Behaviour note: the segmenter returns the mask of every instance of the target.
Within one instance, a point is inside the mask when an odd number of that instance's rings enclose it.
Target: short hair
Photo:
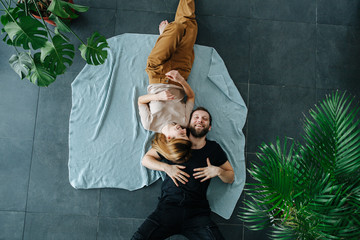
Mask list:
[[[212,117],[210,113],[206,108],[202,107],[198,107],[192,111],[190,115],[190,121],[192,118],[193,113],[200,110],[203,111],[207,112],[209,116],[209,123],[211,124],[209,124],[211,127],[212,123]]]

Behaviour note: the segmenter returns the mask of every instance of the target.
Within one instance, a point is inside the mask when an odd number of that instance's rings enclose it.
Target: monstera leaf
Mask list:
[[[12,55],[10,59],[9,60],[10,65],[13,69],[21,78],[22,79],[29,75],[30,71],[32,67],[33,63],[31,56],[28,53],[22,52],[17,54]]]
[[[44,45],[47,40],[47,33],[44,29],[43,24],[29,16],[20,16],[18,22],[8,22],[4,27],[4,29],[7,33],[12,41],[14,46],[21,46],[26,50],[30,49],[30,43],[34,50],[38,49],[44,46]]]
[[[91,37],[86,40],[88,41],[87,46],[83,44],[79,46],[79,50],[81,51],[81,55],[83,59],[85,59],[88,64],[97,65],[103,64],[105,61],[107,57],[107,51],[104,49],[109,47],[107,42],[104,36],[101,36],[99,33],[95,32]]]
[[[70,39],[59,31],[60,30],[56,27],[54,30],[54,33],[57,35],[61,36],[64,40],[64,41],[69,42],[70,42]]]
[[[30,81],[36,85],[43,87],[46,87],[56,80],[56,75],[50,71],[49,70],[41,61],[40,58],[40,53],[36,53],[34,56],[34,63],[33,67],[31,71]]]
[[[25,16],[26,15],[24,11],[21,10],[21,8],[17,7],[13,8],[9,8],[7,13],[1,16],[1,22],[3,26],[4,26],[10,22],[14,22],[13,19],[16,19],[21,16]],[[4,33],[5,33],[5,38],[4,36],[3,41],[9,45],[13,45],[13,43],[9,36],[6,32],[4,28],[2,28],[1,32]]]
[[[59,31],[67,32],[71,32],[71,30],[60,18],[53,14],[51,14],[49,18],[51,20],[55,22],[57,29],[61,30]]]
[[[64,73],[68,67],[72,65],[74,56],[74,46],[69,39],[64,33],[71,33],[83,44],[79,47],[82,57],[90,64],[98,65],[104,63],[107,56],[107,52],[105,48],[109,47],[104,37],[97,33],[95,33],[84,43],[71,29],[66,22],[79,16],[74,12],[85,12],[90,8],[88,7],[70,3],[66,0],[52,0],[47,10],[51,12],[50,19],[56,23],[56,27],[53,31],[49,31],[45,22],[36,19],[31,13],[36,12],[41,15],[36,6],[37,0],[6,1],[0,0],[0,3],[3,7],[3,12],[0,17],[2,27],[1,31],[4,35],[3,40],[6,44],[14,46],[16,50],[20,47],[26,50],[30,50],[29,53],[19,53],[12,56],[9,60],[10,65],[14,70],[22,79],[27,77],[30,81],[39,86],[47,86],[55,80],[56,76]],[[16,7],[11,7],[16,4]]]
[[[57,16],[58,16],[62,18],[69,18],[73,19],[78,17],[79,16],[75,14],[73,10],[75,10],[79,12],[86,12],[89,8],[89,7],[78,5],[67,2],[60,0],[52,0],[50,6],[49,4],[48,10]]]
[[[66,69],[66,65],[71,66],[73,61],[74,55],[74,46],[66,41],[59,35],[55,35],[52,39],[52,42],[48,41],[42,49],[41,47],[41,60],[44,64],[46,66],[53,72],[57,75],[63,74]]]

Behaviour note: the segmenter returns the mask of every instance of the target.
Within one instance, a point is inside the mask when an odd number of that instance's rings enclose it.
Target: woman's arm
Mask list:
[[[187,101],[191,101],[194,102],[195,100],[195,94],[191,87],[190,86],[187,82],[181,75],[177,70],[171,70],[171,71],[165,74],[168,78],[175,82],[177,82],[181,84],[184,90],[186,95],[187,95]]]
[[[185,166],[177,165],[170,165],[166,163],[160,161],[160,157],[155,149],[151,148],[144,156],[142,160],[142,165],[150,169],[164,172],[172,179],[176,186],[179,186],[177,182],[178,181],[182,183],[183,184],[187,184],[185,183],[189,180],[186,179],[190,177],[186,172],[180,170],[185,168]]]
[[[174,99],[174,95],[169,91],[165,90],[167,91],[163,91],[156,94],[147,94],[139,97],[138,100],[138,105],[145,104],[147,104],[152,101],[157,100],[164,100],[162,101],[172,100]]]

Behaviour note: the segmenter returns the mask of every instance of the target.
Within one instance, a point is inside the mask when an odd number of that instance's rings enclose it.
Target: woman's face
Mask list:
[[[168,137],[178,139],[184,139],[188,140],[188,138],[186,134],[186,128],[184,128],[180,125],[176,123],[172,123],[169,127],[169,130]]]

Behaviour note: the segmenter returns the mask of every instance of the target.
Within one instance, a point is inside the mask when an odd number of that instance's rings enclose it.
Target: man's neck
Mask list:
[[[191,141],[192,145],[191,149],[199,149],[203,148],[206,144],[206,136],[199,138],[194,137],[191,133],[189,136],[189,140]]]

